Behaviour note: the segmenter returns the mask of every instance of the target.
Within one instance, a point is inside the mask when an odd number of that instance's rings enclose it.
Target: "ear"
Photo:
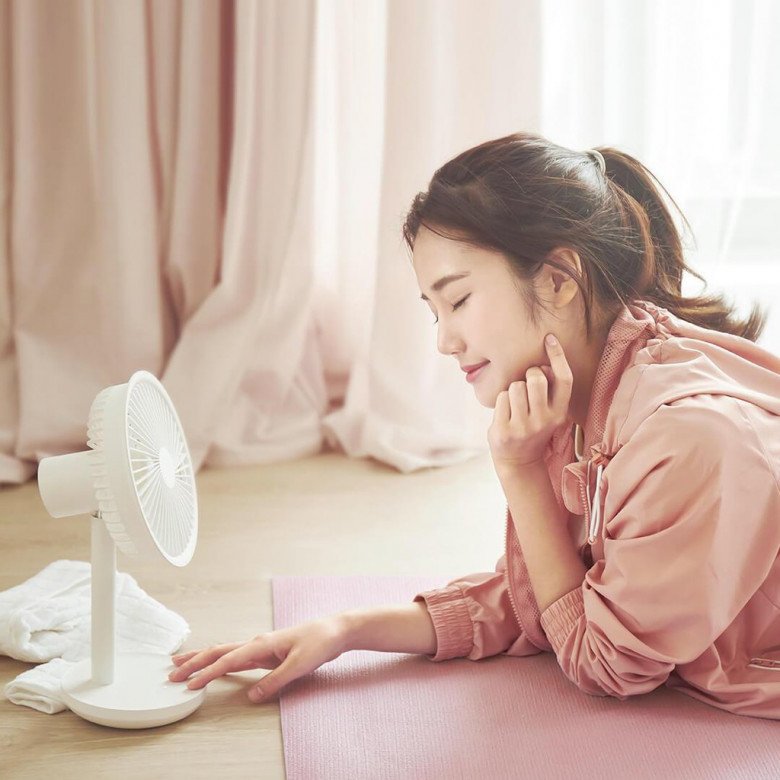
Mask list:
[[[537,277],[538,291],[547,303],[555,308],[562,308],[569,304],[579,292],[579,287],[570,275],[545,262]],[[562,265],[571,269],[574,274],[582,275],[582,266],[578,253],[573,249],[566,247],[559,247],[548,253],[547,257]]]

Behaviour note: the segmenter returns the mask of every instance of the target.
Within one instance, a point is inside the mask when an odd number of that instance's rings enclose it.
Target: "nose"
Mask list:
[[[455,353],[463,351],[463,341],[451,323],[451,321],[440,316],[437,334],[437,349],[444,355],[451,355]]]

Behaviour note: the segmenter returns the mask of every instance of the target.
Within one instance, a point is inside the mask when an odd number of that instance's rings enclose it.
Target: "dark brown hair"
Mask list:
[[[633,156],[612,147],[596,147],[606,162],[606,174],[601,171],[596,156],[558,146],[536,133],[520,132],[477,145],[453,158],[435,172],[426,191],[416,194],[403,225],[403,238],[411,251],[421,224],[441,236],[504,254],[514,272],[534,318],[539,302],[529,284],[519,282],[532,279],[546,262],[573,277],[583,293],[587,336],[591,336],[593,304],[609,323],[624,305],[634,299],[648,300],[683,319],[706,328],[734,334],[756,341],[765,324],[766,314],[755,304],[747,320],[739,320],[723,295],[682,296],[681,289],[683,270],[704,282],[704,278],[685,264],[680,236],[655,180],[694,235],[684,214],[653,174]],[[580,255],[584,278],[548,254],[557,247],[570,247]]]

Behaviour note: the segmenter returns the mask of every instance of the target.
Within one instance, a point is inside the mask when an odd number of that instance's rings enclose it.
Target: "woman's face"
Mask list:
[[[513,381],[525,379],[526,371],[532,366],[549,364],[543,342],[545,335],[551,331],[565,344],[561,320],[552,318],[544,309],[539,309],[537,325],[532,324],[525,301],[518,288],[522,283],[512,273],[502,254],[442,237],[421,225],[414,242],[413,265],[420,291],[438,322],[437,343],[440,353],[453,356],[461,368],[484,363],[484,367],[472,374],[463,373],[464,381],[469,377],[479,403],[493,409],[499,392],[506,390]],[[457,277],[446,283],[440,283],[450,277]]]

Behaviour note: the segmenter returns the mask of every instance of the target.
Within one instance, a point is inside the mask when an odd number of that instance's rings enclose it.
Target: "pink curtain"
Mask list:
[[[308,1],[133,2],[6,0],[0,4],[0,119],[2,209],[0,224],[0,482],[21,482],[33,475],[40,457],[85,448],[87,415],[92,398],[105,386],[126,382],[134,370],[147,369],[163,380],[183,421],[195,465],[270,460],[318,452],[322,444],[320,420],[328,404],[309,300],[312,292],[311,65],[315,7]]]
[[[400,229],[410,201],[445,160],[475,143],[538,124],[539,0],[373,0],[0,0],[0,483],[24,482],[44,456],[85,449],[89,405],[102,387],[125,383],[135,370],[147,369],[164,381],[182,421],[196,467],[280,461],[335,447],[354,457],[369,456],[402,471],[456,463],[487,451],[486,432],[492,412],[479,406],[452,357],[438,354],[430,312],[421,300]]]
[[[362,188],[378,215],[372,242],[357,252],[350,244],[350,234],[366,223],[347,212],[337,239],[342,267],[364,278],[368,310],[354,313],[358,324],[345,403],[324,419],[326,439],[354,456],[371,456],[404,472],[457,463],[487,452],[486,432],[492,419],[492,410],[479,406],[454,357],[438,353],[432,314],[423,301],[400,234],[404,216],[415,194],[426,187],[434,171],[450,157],[484,140],[538,126],[541,110],[539,88],[540,29],[539,0],[429,0],[393,0],[384,5],[380,52],[384,72],[373,83],[382,83],[381,140],[381,178],[370,183],[350,165],[349,122],[333,131],[334,147],[339,150],[335,178],[348,191]],[[358,50],[367,65],[372,61],[351,36],[341,14],[338,41],[344,60]],[[370,98],[358,107],[361,125],[356,142],[370,132]],[[370,276],[365,269],[370,259]]]

